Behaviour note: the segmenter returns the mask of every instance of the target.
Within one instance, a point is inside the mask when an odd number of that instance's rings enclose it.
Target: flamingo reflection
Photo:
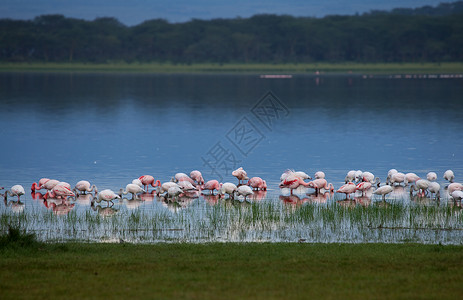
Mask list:
[[[219,201],[220,195],[218,194],[203,194],[202,196],[208,204],[212,206],[218,204],[218,199]]]
[[[156,191],[154,190],[150,192],[146,192],[139,195],[139,198],[143,201],[147,202],[151,202],[155,199],[156,195]]]
[[[92,200],[91,207],[93,211],[97,211],[99,215],[103,217],[107,217],[112,216],[118,213],[119,210],[112,207],[106,206],[108,207],[103,207],[99,205],[95,205],[95,202],[93,201]]]
[[[75,204],[70,202],[69,200],[61,198],[53,198],[49,197],[45,199],[44,198],[43,202],[46,208],[52,209],[53,213],[57,215],[65,215],[69,213],[75,206]]]
[[[267,190],[257,190],[259,191],[254,191],[254,193],[252,197],[252,200],[255,201],[261,201],[261,200],[266,198],[267,192]]]
[[[19,200],[12,200],[8,201],[7,198],[4,198],[4,201],[5,207],[9,207],[14,213],[20,213],[24,211],[25,204]]]
[[[310,203],[317,203],[321,204],[323,203],[327,203],[327,200],[333,196],[334,194],[335,193],[326,191],[325,193],[315,193],[307,194]]]
[[[73,200],[80,205],[85,206],[90,205],[92,201],[93,201],[97,198],[90,194],[78,194],[74,197],[70,197],[67,199],[72,200]]]

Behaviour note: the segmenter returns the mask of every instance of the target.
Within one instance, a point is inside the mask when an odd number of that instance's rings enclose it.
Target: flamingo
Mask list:
[[[349,196],[350,194],[355,192],[357,188],[357,186],[352,182],[348,182],[348,183],[341,186],[336,192],[339,193],[345,193],[346,195],[346,199],[350,197]]]
[[[430,192],[432,198],[432,194],[435,194],[435,198],[438,199],[440,198],[440,184],[434,181],[433,182],[429,182],[429,186],[428,189]]]
[[[363,181],[365,182],[361,182],[356,185],[356,190],[361,191],[362,193],[362,195],[372,187],[372,183],[367,181]]]
[[[259,177],[253,177],[248,181],[247,185],[256,190],[266,190],[267,188],[266,181]]]
[[[138,179],[133,179],[131,183],[134,184],[139,185],[137,186],[143,187],[143,185],[140,179],[136,178]]]
[[[31,187],[31,191],[33,191],[34,193],[34,191],[42,189],[44,184],[51,179],[47,178],[42,178],[40,179],[38,184],[35,182],[33,183]]]
[[[397,173],[399,172],[395,169],[390,169],[388,172],[387,179],[388,179],[390,180],[393,174]]]
[[[317,171],[314,175],[314,178],[317,179],[324,179],[325,177],[325,173],[321,171]]]
[[[352,182],[355,180],[355,176],[356,172],[355,170],[352,170],[348,172],[345,178],[345,183]]]
[[[143,175],[138,178],[140,180],[146,191],[148,191],[149,185],[153,186],[151,187],[156,187],[160,185],[161,184],[159,180],[156,180],[156,183],[154,177],[150,175]]]
[[[414,173],[406,173],[405,176],[405,181],[404,179],[405,185],[408,185],[410,183],[415,183],[418,179],[419,181],[420,177]]]
[[[196,184],[195,181],[186,174],[184,173],[176,173],[173,179],[174,182],[185,181],[187,181],[194,185]]]
[[[386,195],[392,192],[393,190],[392,186],[388,185],[384,185],[375,190],[373,193],[377,195],[382,195],[382,199],[385,200]]]
[[[434,172],[429,172],[427,175],[427,180],[430,181],[435,181],[437,178],[437,174]]]
[[[293,190],[297,188],[301,185],[305,186],[307,187],[309,183],[304,182],[301,178],[296,175],[294,171],[289,170],[284,173],[287,173],[284,180],[280,183],[279,187],[282,188],[289,188],[290,190],[291,195],[293,194]]]
[[[98,193],[98,196],[95,201],[98,203],[102,202],[100,201],[105,201],[109,204],[110,201],[113,205],[115,203],[111,202],[115,199],[122,198],[110,189],[106,189]]]
[[[174,186],[178,186],[178,187],[180,186],[176,183],[172,182],[166,182],[162,184],[159,188],[158,195],[168,191],[169,188]]]
[[[75,193],[77,190],[81,192],[81,194],[85,194],[86,192],[90,192],[95,191],[95,193],[98,193],[98,190],[96,186],[95,185],[91,185],[90,182],[89,182],[85,180],[82,180],[76,183],[74,190]]]
[[[210,193],[213,194],[214,194],[214,190],[220,191],[220,186],[221,186],[217,180],[210,180],[204,184],[204,190],[210,190]]]
[[[453,192],[458,190],[461,191],[463,190],[463,184],[454,182],[454,183],[449,184],[448,188],[447,186],[448,192],[451,195]]]
[[[361,176],[361,181],[366,182],[370,182],[372,184],[377,184],[378,188],[380,184],[380,179],[379,177],[375,177],[373,173],[369,172],[363,172]]]
[[[453,183],[455,176],[454,177],[454,172],[451,170],[446,170],[444,173],[443,178],[451,183]]]
[[[173,198],[177,197],[178,196],[183,193],[183,190],[178,186],[173,186],[169,188],[167,192],[168,196],[172,197]]]
[[[10,190],[5,190],[5,192],[3,195],[6,202],[8,195],[11,196],[16,196],[18,197],[18,201],[20,201],[20,196],[24,195],[25,193],[25,191],[22,185],[15,185],[11,187]]]
[[[396,183],[400,184],[405,181],[405,174],[400,172],[395,172],[397,173],[393,173],[390,178],[390,180],[388,176],[388,181],[387,179],[386,184],[394,185]]]
[[[284,181],[287,177],[291,176],[295,176],[301,179],[301,180],[312,179],[309,175],[302,171],[296,171],[288,169],[280,176],[280,181]]]
[[[225,195],[223,194],[228,194],[230,199],[233,199],[234,197],[234,193],[236,192],[237,188],[238,187],[234,184],[229,182],[224,182],[226,183],[223,183],[220,189],[220,194]]]
[[[463,198],[463,191],[459,190],[456,190],[452,192],[451,196],[454,200],[455,201],[461,201]]]
[[[322,178],[324,179],[316,179],[312,181],[308,182],[306,186],[310,187],[315,189],[315,193],[318,194],[322,188],[326,190],[333,191],[334,191],[334,187],[333,187],[332,183],[330,183],[328,184],[326,179]]]
[[[197,189],[191,182],[182,180],[177,183],[180,188],[185,191],[188,191],[197,190]]]
[[[252,191],[251,187],[250,187],[246,185],[242,185],[237,188],[236,193],[239,195],[244,196],[244,200],[246,201],[246,198],[251,195],[253,195],[253,191]]]
[[[204,180],[202,175],[200,171],[196,170],[194,170],[190,172],[190,176],[198,185],[202,185],[204,184]]]
[[[137,184],[129,183],[128,185],[127,183],[125,190],[122,187],[119,192],[119,196],[122,197],[122,195],[126,195],[129,193],[133,194],[132,195],[132,199],[134,199],[136,195],[136,194],[144,192],[144,189],[138,185]]]
[[[242,183],[240,182],[243,180],[248,180],[247,174],[245,170],[241,167],[232,172],[232,175],[238,179],[238,185]]]
[[[415,185],[412,185],[410,188],[410,196],[413,192],[413,190],[415,191],[419,191],[419,195],[423,196],[425,195],[430,183],[428,180],[422,179],[420,179],[415,182]]]
[[[46,180],[46,178],[43,178],[39,181],[39,186],[35,183],[32,184],[31,190],[33,191],[42,189],[51,190],[61,181],[50,179]],[[43,180],[42,184],[40,184],[40,182]]]
[[[65,182],[60,182],[57,184],[50,190],[44,195],[44,199],[48,199],[48,197],[55,198],[60,197],[65,198],[69,196],[75,196],[75,195],[72,191],[69,183]]]

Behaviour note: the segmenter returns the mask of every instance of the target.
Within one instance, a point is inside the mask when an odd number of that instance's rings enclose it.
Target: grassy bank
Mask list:
[[[376,64],[344,63],[325,63],[303,64],[192,64],[148,63],[144,64],[134,63],[130,64],[124,63],[93,64],[75,63],[0,63],[0,72],[27,72],[31,71],[40,72],[112,72],[166,73],[168,74],[183,73],[212,73],[237,74],[241,73],[258,74],[315,74],[318,72],[322,74],[434,74],[440,73],[463,74],[463,63],[380,63]]]
[[[219,299],[227,298],[278,299],[398,299],[457,299],[463,294],[462,275],[463,246],[455,246],[404,244],[306,244],[302,243],[270,244],[266,243],[232,244],[166,244],[144,245],[122,244],[45,244],[34,242],[30,236],[15,237],[0,240],[0,291],[2,299],[75,298],[141,298],[166,299],[170,298]]]

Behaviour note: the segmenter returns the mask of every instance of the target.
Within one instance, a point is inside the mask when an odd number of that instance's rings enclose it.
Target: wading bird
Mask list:
[[[91,192],[95,191],[95,193],[98,193],[98,190],[96,186],[95,185],[91,185],[89,181],[83,180],[82,180],[78,182],[77,183],[75,186],[74,191],[76,194],[78,190],[81,194],[85,194],[87,192]]]
[[[24,195],[25,193],[25,191],[22,185],[15,185],[11,187],[10,190],[5,190],[5,192],[3,195],[6,202],[8,196],[12,196],[10,197],[16,196],[18,197],[18,201],[20,201],[20,196]]]

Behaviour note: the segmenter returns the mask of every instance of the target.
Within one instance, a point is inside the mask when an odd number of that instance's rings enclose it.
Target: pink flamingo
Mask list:
[[[191,179],[193,179],[198,185],[202,185],[204,184],[204,180],[200,171],[196,170],[193,170],[190,174]]]
[[[362,195],[372,187],[372,183],[368,181],[363,181],[365,182],[360,182],[360,183],[356,185],[356,190],[358,190],[362,192]]]
[[[255,190],[267,190],[267,188],[266,181],[259,177],[253,177],[248,181],[247,185],[254,189]]]
[[[187,181],[194,185],[196,185],[195,181],[186,174],[184,173],[176,173],[174,176],[171,181],[176,182],[183,181]]]
[[[145,190],[148,191],[148,188],[150,184],[153,187],[157,187],[161,185],[161,182],[158,180],[156,180],[156,183],[153,176],[149,175],[143,175],[138,178],[141,182]]]
[[[308,182],[307,186],[311,188],[315,189],[315,193],[318,194],[322,188],[329,191],[334,191],[334,188],[332,183],[330,183],[328,184],[326,179],[322,178],[320,179],[316,179],[312,181]]]
[[[55,198],[60,197],[65,198],[69,196],[75,196],[75,195],[70,188],[70,186],[68,183],[64,182],[60,182],[54,186],[52,190],[50,190],[44,195],[44,199],[48,199],[48,197]]]
[[[210,190],[210,193],[213,194],[214,194],[214,190],[217,190],[218,193],[221,187],[221,184],[216,180],[210,180],[204,184],[204,190]]]
[[[60,181],[52,179],[51,179],[47,181],[42,185],[41,189],[42,188],[43,188],[49,191],[51,191],[56,185],[60,183]]]
[[[350,194],[355,192],[357,188],[357,186],[352,182],[348,182],[348,183],[341,186],[336,192],[339,193],[345,193],[346,195],[346,199],[350,197],[349,196]]]
[[[40,179],[38,184],[35,182],[33,183],[31,187],[31,191],[33,191],[34,193],[34,191],[42,189],[44,184],[51,179],[47,178],[42,178]]]
[[[293,174],[292,174],[288,176],[280,183],[279,187],[282,188],[288,188],[290,189],[290,193],[291,195],[293,194],[293,190],[297,188],[301,185],[305,186],[306,187],[310,184],[305,182],[302,179]]]
[[[239,180],[238,185],[242,184],[241,181],[244,180],[248,180],[247,174],[245,170],[241,167],[236,170],[232,172],[232,175],[238,179]]]

